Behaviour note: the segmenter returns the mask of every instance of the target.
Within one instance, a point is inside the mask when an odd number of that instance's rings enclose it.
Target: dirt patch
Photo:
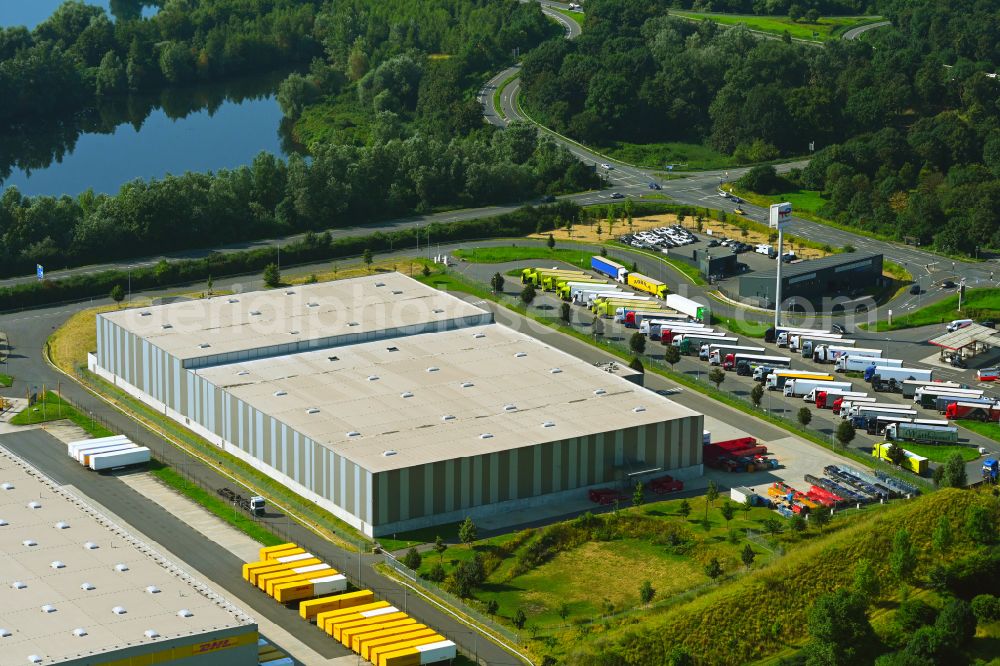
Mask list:
[[[556,241],[565,240],[598,243],[614,239],[623,234],[637,232],[659,227],[677,224],[677,216],[673,214],[637,217],[633,219],[633,224],[629,225],[627,221],[616,220],[609,226],[607,218],[596,221],[592,221],[588,224],[578,224],[568,231],[564,228],[557,229],[551,232]],[[530,234],[528,238],[547,239],[550,232]],[[602,233],[596,233],[599,227]]]

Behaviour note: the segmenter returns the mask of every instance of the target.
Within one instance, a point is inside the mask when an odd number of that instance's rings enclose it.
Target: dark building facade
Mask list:
[[[836,310],[836,304],[826,299],[852,299],[881,284],[883,260],[882,254],[856,252],[831,255],[820,259],[785,264],[782,268],[782,298],[788,310],[801,309]],[[739,296],[745,302],[765,308],[773,308],[775,304],[776,272],[777,265],[765,271],[749,273],[739,278]]]

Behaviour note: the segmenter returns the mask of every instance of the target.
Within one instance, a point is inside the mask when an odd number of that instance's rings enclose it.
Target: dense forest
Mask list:
[[[973,0],[883,3],[879,8],[894,24],[856,42],[832,41],[821,48],[758,38],[740,27],[725,30],[709,22],[693,23],[669,16],[667,4],[632,0],[589,0],[583,36],[571,42],[547,42],[525,57],[522,85],[528,106],[547,124],[576,138],[597,143],[618,140],[646,143],[665,141],[709,142],[715,149],[752,162],[805,153],[812,142],[818,150],[807,170],[792,174],[790,183],[773,183],[773,192],[796,187],[820,190],[830,198],[824,213],[839,222],[897,237],[913,236],[944,251],[974,254],[977,247],[1000,247],[1000,79],[992,75],[1000,61],[1000,16],[994,3]]]
[[[1000,248],[1000,80],[994,74],[1000,61],[1000,16],[994,3],[961,0],[957,2],[899,3],[886,7],[894,28],[873,33],[874,61],[894,61],[901,84],[896,89],[898,111],[883,126],[818,151],[804,171],[791,173],[787,184],[764,177],[753,189],[778,192],[793,186],[822,191],[828,202],[821,213],[841,223],[900,239],[911,239],[949,253],[975,256],[985,250]]]
[[[291,121],[312,106],[345,99],[364,123],[363,132],[333,133],[308,147],[311,160],[295,155],[286,161],[263,153],[248,166],[211,174],[191,174],[127,183],[112,197],[87,192],[77,197],[26,197],[10,187],[0,197],[0,271],[7,275],[29,270],[38,262],[55,267],[325,228],[450,207],[492,204],[599,185],[598,177],[563,150],[524,126],[501,132],[484,125],[474,95],[484,73],[509,60],[513,46],[528,48],[560,37],[559,28],[546,20],[536,5],[507,0],[435,0],[415,5],[404,0],[336,2],[182,0],[166,3],[154,19],[117,21],[111,25],[108,58],[117,57],[116,45],[156,38],[159,69],[136,78],[126,74],[123,87],[167,85],[178,61],[184,77],[224,76],[250,65],[243,58],[216,60],[206,48],[212,34],[225,37],[220,54],[236,54],[245,44],[258,44],[255,67],[313,54],[312,62],[282,82],[277,97]],[[70,99],[84,108],[97,90],[85,84],[102,80],[88,33],[109,21],[102,10],[69,2],[32,32],[11,28],[0,34],[0,71],[28,75],[18,64],[59,56],[59,71],[77,86]],[[0,120],[21,123],[26,130],[44,121],[45,107],[35,116],[23,114],[36,92],[53,101],[52,84],[63,80],[47,69],[33,70],[40,79]],[[164,37],[175,37],[185,57],[177,60],[165,56]],[[135,70],[135,61],[126,59],[125,70]],[[3,84],[16,87],[15,78],[7,78]],[[139,97],[124,96],[125,106]]]

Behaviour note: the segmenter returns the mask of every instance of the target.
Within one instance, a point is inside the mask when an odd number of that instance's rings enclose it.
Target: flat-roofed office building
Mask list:
[[[250,462],[372,536],[541,504],[598,485],[621,484],[666,470],[680,478],[701,474],[702,415],[513,329],[493,323],[492,313],[399,274],[392,274],[98,315],[98,348],[91,367],[228,451]]]

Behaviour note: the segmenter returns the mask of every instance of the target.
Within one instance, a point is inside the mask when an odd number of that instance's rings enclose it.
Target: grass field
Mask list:
[[[760,322],[741,320],[734,318],[713,314],[713,322],[722,324],[727,329],[739,335],[746,337],[763,339],[766,331],[772,324],[768,322]]]
[[[172,469],[161,464],[155,464],[150,467],[150,472],[163,483],[173,490],[198,504],[225,522],[229,524],[264,546],[270,546],[285,543],[284,539],[278,537],[238,509],[185,478]]]
[[[879,17],[862,16],[844,17],[822,17],[817,23],[795,22],[788,17],[770,16],[740,15],[716,13],[680,11],[671,11],[671,14],[697,20],[712,20],[723,25],[735,25],[744,24],[750,29],[773,34],[781,35],[786,31],[794,38],[820,42],[839,38],[843,31],[856,26],[878,20]]]
[[[976,448],[969,446],[949,445],[920,444],[912,442],[900,442],[899,445],[903,448],[917,455],[925,457],[934,462],[943,463],[955,453],[959,453],[966,462],[974,460],[980,457]]]
[[[10,387],[13,383],[13,377],[6,374],[0,373],[0,387]]]
[[[557,248],[550,250],[545,247],[535,247],[497,246],[493,247],[476,248],[469,250],[462,249],[456,250],[452,253],[455,257],[475,263],[491,264],[534,259],[562,261],[584,269],[589,269],[593,252],[587,251]]]
[[[1000,442],[1000,424],[991,422],[984,422],[972,420],[960,420],[956,422],[960,425],[979,434],[994,440]]]
[[[881,332],[942,323],[961,318],[984,319],[993,319],[1000,318],[1000,288],[976,288],[966,290],[961,313],[957,310],[958,304],[958,295],[954,294],[928,306],[912,311],[905,315],[894,317],[891,325],[886,321],[880,321],[867,329]]]
[[[775,203],[787,202],[791,203],[795,214],[805,213],[814,215],[818,215],[820,211],[827,202],[818,190],[793,190],[772,195],[763,195],[747,191],[740,188],[726,186],[726,188],[739,196],[756,205],[765,206]]]
[[[556,7],[550,7],[555,11],[577,22],[582,28],[585,16],[584,12],[567,10]]]
[[[655,169],[666,169],[666,165],[675,165],[674,169],[680,171],[692,171],[717,169],[738,166],[737,160],[731,156],[723,154],[704,144],[681,142],[665,142],[640,144],[627,142],[612,142],[610,143],[593,145],[594,149],[624,163]]]
[[[13,417],[10,422],[14,425],[30,425],[64,419],[68,419],[83,429],[92,437],[107,437],[115,434],[89,418],[52,391],[46,391],[39,401]]]

